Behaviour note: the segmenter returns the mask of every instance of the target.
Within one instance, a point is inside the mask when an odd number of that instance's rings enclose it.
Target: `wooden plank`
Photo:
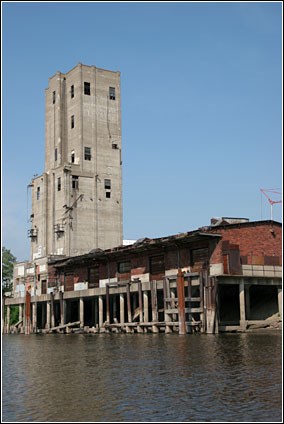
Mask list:
[[[52,327],[51,328],[46,330],[44,329],[41,331],[44,333],[56,330],[64,329],[65,328],[74,326],[79,325],[80,325],[80,321],[75,321],[77,322],[74,322],[58,326]]]
[[[201,307],[197,308],[185,308],[185,313],[199,313],[203,312],[203,308],[199,308]],[[178,313],[178,309],[176,308],[169,308],[171,309],[167,309],[166,312],[167,314],[171,314]]]
[[[200,302],[200,299],[202,298],[198,297],[185,297],[185,301],[198,302]],[[178,301],[178,298],[176,297],[172,297],[174,298],[167,298],[164,300],[169,301]]]

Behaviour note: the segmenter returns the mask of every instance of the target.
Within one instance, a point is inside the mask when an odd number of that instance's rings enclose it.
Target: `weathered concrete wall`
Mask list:
[[[97,247],[105,249],[122,244],[122,184],[120,82],[120,73],[80,64],[65,74],[58,72],[49,81],[49,85],[46,91],[45,169],[45,173],[32,181],[32,220],[31,228],[37,231],[37,236],[31,243],[31,255],[32,259],[50,255],[62,255],[73,256],[83,254]],[[110,97],[110,88],[115,89],[115,98]],[[85,83],[89,84],[89,93],[85,91]]]

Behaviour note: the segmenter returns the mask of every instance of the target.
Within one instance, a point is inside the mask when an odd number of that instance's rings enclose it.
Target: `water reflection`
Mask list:
[[[132,335],[123,334],[85,335],[3,335],[2,385],[3,389],[3,421],[23,421],[118,422],[197,421],[281,421],[281,333],[263,333],[258,334],[204,335],[179,336],[158,334]]]

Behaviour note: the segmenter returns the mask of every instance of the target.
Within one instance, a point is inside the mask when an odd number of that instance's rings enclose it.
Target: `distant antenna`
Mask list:
[[[263,195],[267,198],[270,204],[271,208],[271,220],[273,220],[273,205],[275,204],[282,203],[282,200],[275,200],[271,199],[267,193],[271,193],[279,195],[283,195],[282,194],[280,191],[276,191],[280,189],[263,189],[261,188],[260,190]],[[261,211],[261,219],[262,217],[262,209]]]

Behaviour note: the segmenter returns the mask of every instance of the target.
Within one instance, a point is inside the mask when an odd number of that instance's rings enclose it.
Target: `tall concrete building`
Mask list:
[[[32,201],[29,236],[31,240],[31,260],[57,255],[73,256],[83,254],[97,248],[105,249],[121,245],[123,240],[122,219],[122,177],[121,132],[120,81],[120,73],[79,64],[66,73],[58,72],[49,79],[49,85],[45,92],[45,169],[42,175],[34,178],[30,184]]]

